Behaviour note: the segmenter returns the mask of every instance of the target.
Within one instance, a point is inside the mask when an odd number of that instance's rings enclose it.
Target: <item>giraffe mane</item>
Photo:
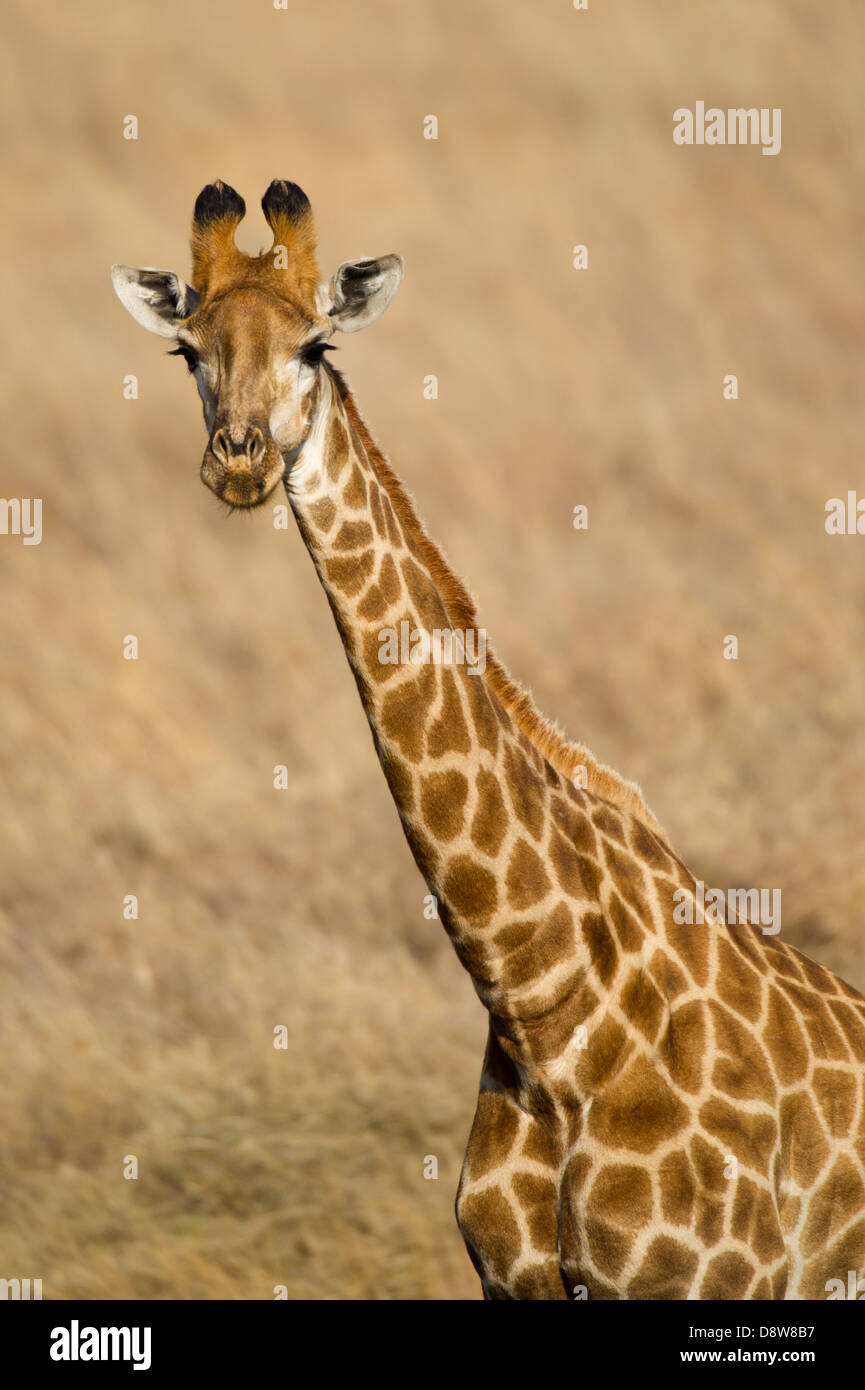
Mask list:
[[[487,645],[486,652],[486,673],[491,687],[518,728],[554,769],[571,781],[580,767],[585,768],[587,791],[634,815],[666,843],[667,836],[648,806],[638,785],[621,777],[615,770],[598,761],[585,745],[568,741],[557,723],[542,714],[529,691],[518,683]],[[454,628],[466,630],[478,627],[476,605],[466,585],[450,566],[440,548],[427,532],[409,493],[375,441],[344,377],[329,363],[327,369],[337,388],[348,415],[405,531],[410,535],[430,573]]]

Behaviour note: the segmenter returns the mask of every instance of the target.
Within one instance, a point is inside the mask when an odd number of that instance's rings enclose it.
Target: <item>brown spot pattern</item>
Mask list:
[[[664,1235],[655,1238],[649,1246],[640,1269],[628,1285],[628,1295],[629,1299],[654,1300],[683,1299],[691,1285],[698,1263],[698,1257],[696,1253],[684,1247],[668,1236]]]
[[[480,769],[476,778],[477,801],[471,829],[472,842],[492,858],[498,854],[507,826],[507,817],[504,802],[497,778],[485,769]]]
[[[454,675],[449,669],[441,667],[442,685],[442,705],[440,717],[431,724],[427,738],[427,751],[431,757],[439,757],[449,752],[466,753],[471,749],[471,741]]]
[[[459,855],[450,862],[444,881],[444,893],[457,912],[470,919],[482,922],[488,920],[496,908],[498,899],[498,888],[495,876],[466,855]]]
[[[512,851],[507,869],[506,882],[508,901],[516,909],[525,909],[540,901],[550,892],[551,884],[542,861],[536,851],[525,840],[519,839]]]
[[[471,1194],[461,1199],[458,1209],[460,1226],[465,1239],[483,1254],[484,1267],[501,1281],[506,1278],[521,1249],[520,1231],[508,1201],[499,1189],[494,1187],[477,1194]]]
[[[621,1148],[643,1153],[651,1153],[661,1142],[673,1138],[688,1122],[688,1113],[663,1076],[642,1055],[633,1059],[623,1073],[612,1081],[590,1111],[588,1128],[594,1139],[611,1148]]]
[[[462,830],[464,819],[464,807],[468,792],[468,781],[462,772],[455,770],[433,773],[421,779],[420,790],[421,812],[430,831],[438,840],[446,842],[453,839]]]

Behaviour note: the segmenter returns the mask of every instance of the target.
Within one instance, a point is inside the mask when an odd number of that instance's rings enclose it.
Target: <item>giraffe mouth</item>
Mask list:
[[[243,476],[228,479],[219,494],[223,501],[236,508],[253,509],[264,504],[275,489],[280,480],[281,474],[266,484],[256,484]]]

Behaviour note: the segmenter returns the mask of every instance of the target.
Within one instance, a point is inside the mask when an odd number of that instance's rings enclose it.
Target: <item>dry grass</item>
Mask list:
[[[0,863],[0,1276],[43,1277],[46,1297],[266,1297],[282,1282],[292,1297],[478,1297],[478,1287],[453,1222],[452,1203],[480,1066],[485,1018],[440,929],[422,917],[423,886],[402,839],[326,604],[297,535],[273,532],[266,514],[226,519],[196,479],[204,433],[187,373],[123,314],[107,281],[112,260],[188,268],[186,234],[195,193],[217,175],[239,187],[252,209],[273,176],[296,179],[314,201],[326,269],[351,256],[401,250],[408,277],[388,318],[339,354],[361,406],[457,569],[468,577],[497,650],[550,714],[642,788],[682,856],[708,884],[782,887],[786,937],[865,987],[864,540],[826,538],[822,506],[863,481],[861,4],[691,0],[573,12],[566,3],[345,1],[284,13],[232,3],[43,7],[12,3],[0,76],[16,122],[6,156],[2,278],[10,340],[0,383],[7,435],[0,493],[45,498],[43,545],[0,537],[2,700]],[[671,112],[696,101],[783,107],[784,152],[673,147]],[[257,209],[240,234],[245,250],[267,243]],[[570,269],[571,245],[589,243],[590,272]],[[720,379],[739,373],[741,401],[721,401]],[[720,659],[726,632],[740,636],[739,663]],[[273,764],[291,767],[291,790],[272,790]],[[589,533],[571,529],[575,503],[590,505]],[[141,660],[120,659],[124,634],[139,635]],[[139,375],[141,400],[122,400],[121,378]],[[139,115],[140,141],[120,139],[125,114]],[[427,112],[441,121],[437,144],[419,136]],[[421,397],[427,372],[440,376],[439,402]],[[127,893],[140,896],[140,920],[122,920]],[[122,1180],[125,1154],[140,1158],[139,1181]],[[439,1156],[439,1182],[421,1177],[428,1153]],[[288,1028],[288,1050],[270,1045],[277,1024]]]

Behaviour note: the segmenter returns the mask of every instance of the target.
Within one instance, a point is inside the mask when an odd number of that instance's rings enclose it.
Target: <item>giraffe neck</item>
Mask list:
[[[370,726],[376,750],[416,863],[436,900],[441,918],[484,1003],[494,1012],[507,1012],[512,983],[495,939],[508,932],[530,952],[533,923],[555,889],[544,861],[550,791],[565,795],[567,782],[516,723],[490,679],[482,635],[474,626],[464,591],[426,537],[391,470],[373,444],[342,380],[330,370],[322,373],[319,398],[306,441],[285,483],[289,501],[331,606]],[[448,663],[448,634],[456,635]],[[423,658],[419,664],[407,659],[413,650]]]

